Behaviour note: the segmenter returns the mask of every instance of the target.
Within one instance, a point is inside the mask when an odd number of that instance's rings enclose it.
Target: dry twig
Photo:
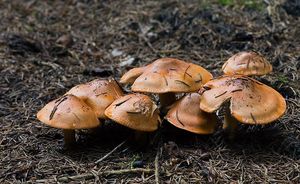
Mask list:
[[[126,140],[122,142],[112,150],[104,156],[96,161],[95,160],[95,164],[97,164],[101,162],[109,156],[119,148],[127,142],[127,140]]]
[[[55,181],[60,182],[67,182],[74,181],[89,180],[95,178],[95,176],[99,176],[118,175],[129,174],[140,173],[144,173],[148,174],[153,173],[153,170],[149,169],[137,168],[135,169],[129,169],[115,170],[99,172],[94,172],[86,173],[78,175],[72,176],[67,176],[58,178],[50,179],[37,180],[34,182],[39,183],[50,183]]]

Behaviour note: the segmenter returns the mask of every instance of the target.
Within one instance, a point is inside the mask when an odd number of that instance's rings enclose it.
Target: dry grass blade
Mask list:
[[[138,168],[136,169],[131,169],[115,170],[99,172],[87,173],[82,174],[74,176],[69,176],[52,179],[48,179],[38,180],[34,181],[37,183],[43,183],[60,182],[69,182],[74,181],[89,180],[94,178],[96,174],[98,176],[118,175],[134,174],[141,173],[150,174],[154,172],[153,170],[149,169]]]
[[[95,164],[97,164],[101,162],[108,157],[113,153],[127,142],[127,140],[126,140],[122,142],[118,145],[112,150],[101,158],[96,161],[95,160]]]

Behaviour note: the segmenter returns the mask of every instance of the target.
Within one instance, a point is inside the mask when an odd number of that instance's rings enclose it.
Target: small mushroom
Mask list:
[[[256,80],[246,76],[240,75],[234,75],[230,76],[224,76],[210,81],[203,86],[199,92],[202,94],[200,98],[200,108],[205,111],[210,113],[215,111],[221,107],[224,103],[228,102],[225,108],[225,122],[223,127],[227,130],[230,136],[233,136],[234,129],[237,127],[237,122],[248,124],[266,124],[274,121],[283,115],[286,109],[286,103],[282,95],[272,88]]]
[[[162,107],[164,108],[172,104],[176,100],[175,93],[182,92],[193,92],[199,90],[202,85],[211,79],[212,79],[212,75],[206,70],[200,66],[180,60],[172,58],[161,58],[146,66],[138,68],[133,69],[129,71],[123,75],[120,81],[122,83],[133,83],[132,87],[132,91],[139,92],[155,93],[159,94],[160,102]]]
[[[84,100],[86,104],[88,104],[95,112],[98,118],[105,119],[107,118],[104,113],[105,109],[114,101],[122,96],[123,96],[123,92],[117,82],[113,79],[105,80],[107,79],[96,79],[87,83],[78,85],[69,90],[66,94],[72,94]]]
[[[264,75],[270,73],[272,70],[272,65],[261,55],[256,52],[250,51],[251,52],[247,52],[243,51],[245,52],[240,52],[234,55],[227,60],[222,67],[224,74],[229,75],[238,74],[251,76],[249,75]]]
[[[122,97],[113,102],[105,111],[105,115],[109,118],[118,123],[122,125],[130,128],[135,130],[135,134],[136,140],[143,139],[145,132],[152,132],[158,129],[160,122],[159,111],[157,107],[153,101],[148,96],[141,94],[130,94]]]
[[[37,113],[37,118],[42,122],[52,127],[56,128],[63,129],[65,145],[68,146],[75,143],[75,129],[87,129],[96,127],[100,125],[100,123],[96,116],[94,111],[81,99],[73,95],[65,95],[50,102]]]
[[[208,113],[204,111],[202,111],[199,107],[200,95],[197,93],[191,93],[183,97],[173,104],[171,108],[168,112],[165,118],[172,124],[177,127],[197,134],[210,134],[214,132],[216,127],[216,115],[212,113]]]

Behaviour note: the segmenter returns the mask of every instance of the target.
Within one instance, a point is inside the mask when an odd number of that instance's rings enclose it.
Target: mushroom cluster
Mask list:
[[[274,121],[283,115],[286,109],[285,99],[274,89],[248,76],[264,75],[272,71],[272,65],[262,56],[254,51],[238,53],[229,58],[224,64],[222,68],[224,75],[213,79],[212,74],[201,66],[173,58],[161,58],[146,66],[131,69],[120,78],[120,84],[131,84],[132,93],[126,94],[115,79],[97,79],[87,83],[78,85],[69,90],[66,94],[59,98],[50,102],[38,112],[37,117],[40,121],[50,126],[64,130],[65,145],[69,145],[75,143],[75,130],[93,128],[101,125],[102,120],[108,119],[134,130],[136,139],[147,132],[157,131],[161,124],[161,117],[176,127],[197,134],[211,134],[215,132],[217,123],[217,116],[215,112],[223,106],[225,111],[225,119],[223,127],[232,137],[239,122],[247,124],[266,124]],[[145,94],[158,94],[159,100],[159,108],[154,100]],[[176,93],[186,93],[180,99],[176,99]]]

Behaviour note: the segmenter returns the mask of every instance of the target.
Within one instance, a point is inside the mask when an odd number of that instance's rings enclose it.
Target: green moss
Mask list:
[[[285,84],[289,83],[289,81],[287,77],[282,75],[278,75],[277,77],[277,81],[282,82],[280,83]]]
[[[218,3],[224,6],[233,5],[235,1],[236,0],[218,0]]]
[[[217,0],[218,3],[224,6],[245,6],[243,7],[259,10],[263,10],[265,7],[264,3],[262,2],[264,1],[258,0]]]

